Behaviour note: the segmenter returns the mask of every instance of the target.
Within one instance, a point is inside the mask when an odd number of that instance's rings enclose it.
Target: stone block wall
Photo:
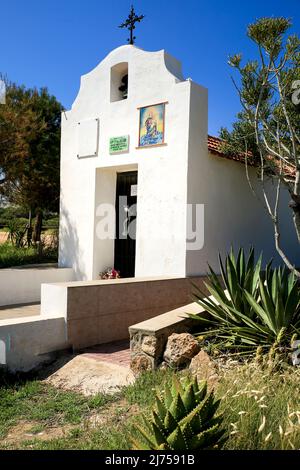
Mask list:
[[[196,323],[188,317],[188,313],[203,315],[205,314],[205,310],[196,303],[192,303],[179,308],[175,309],[153,318],[132,326],[129,328],[130,336],[131,362],[131,367],[134,373],[138,373],[144,370],[148,370],[158,368],[163,361],[163,356],[166,344],[169,336],[174,333],[184,333],[191,330]]]

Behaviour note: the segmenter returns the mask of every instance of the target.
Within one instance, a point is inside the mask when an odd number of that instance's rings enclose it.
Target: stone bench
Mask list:
[[[131,356],[131,367],[133,371],[139,371],[153,369],[157,368],[162,361],[163,353],[169,336],[173,333],[181,333],[191,331],[195,325],[195,321],[188,316],[188,314],[207,315],[206,311],[198,303],[192,303],[170,311],[129,327]]]

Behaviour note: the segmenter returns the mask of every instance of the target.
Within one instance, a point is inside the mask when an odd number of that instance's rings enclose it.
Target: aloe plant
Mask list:
[[[196,450],[220,447],[225,440],[224,435],[225,431],[221,427],[222,419],[222,415],[215,415],[221,400],[215,400],[213,392],[207,394],[207,383],[204,381],[198,384],[197,379],[186,378],[182,384],[174,374],[171,388],[167,385],[163,393],[158,392],[156,396],[156,403],[150,419],[143,416],[144,423],[143,427],[138,424],[135,425],[135,433],[138,437],[131,437],[134,449],[141,450]]]
[[[195,294],[196,301],[211,315],[208,319],[192,316],[203,324],[206,329],[198,334],[205,339],[215,348],[219,350],[235,350],[240,354],[252,354],[258,346],[266,350],[271,348],[274,344],[284,346],[289,344],[292,335],[299,333],[300,325],[300,291],[295,276],[282,269],[271,269],[271,262],[266,267],[265,274],[261,274],[261,258],[254,264],[254,250],[251,249],[247,260],[242,249],[240,250],[236,260],[232,251],[226,258],[224,266],[220,257],[220,269],[222,282],[210,267],[209,282],[205,284],[212,297],[205,298],[204,292],[198,290]]]

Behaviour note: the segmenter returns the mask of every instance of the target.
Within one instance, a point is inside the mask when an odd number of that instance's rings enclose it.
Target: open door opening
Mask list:
[[[137,195],[137,182],[138,178],[137,171],[117,173],[116,192],[116,233],[115,246],[114,265],[115,269],[119,271],[122,278],[130,277],[134,277],[135,273],[135,261],[136,239]]]

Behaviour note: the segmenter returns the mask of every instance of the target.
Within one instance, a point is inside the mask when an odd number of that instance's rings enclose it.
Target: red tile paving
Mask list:
[[[127,367],[130,365],[130,349],[129,340],[124,340],[126,341],[121,341],[105,344],[95,346],[82,350],[82,353],[84,356],[93,358],[97,360],[116,364]]]

